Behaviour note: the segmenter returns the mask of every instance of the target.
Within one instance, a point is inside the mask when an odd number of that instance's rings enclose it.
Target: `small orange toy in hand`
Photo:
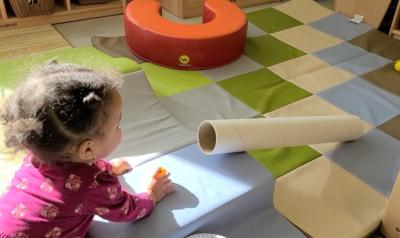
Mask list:
[[[165,168],[161,167],[160,166],[159,174],[158,172],[157,177],[160,177],[166,174],[167,172],[167,170]]]
[[[167,195],[174,191],[176,188],[175,184],[171,181],[169,177],[170,175],[168,171],[164,168],[160,167],[154,173],[151,177],[151,180],[148,186],[148,192],[150,196],[154,203],[158,203],[161,200]]]

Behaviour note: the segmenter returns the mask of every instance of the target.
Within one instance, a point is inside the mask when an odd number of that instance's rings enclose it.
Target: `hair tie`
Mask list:
[[[90,92],[88,95],[83,98],[83,103],[86,104],[91,104],[95,102],[101,102],[102,99],[94,92]]]

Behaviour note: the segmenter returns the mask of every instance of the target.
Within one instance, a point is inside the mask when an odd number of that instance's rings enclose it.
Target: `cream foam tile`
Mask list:
[[[344,41],[329,35],[323,32],[306,25],[302,25],[281,31],[271,34],[271,35],[288,44],[296,48],[305,52],[310,53],[342,43]]]
[[[305,55],[300,57],[287,61],[268,67],[271,71],[280,76],[280,77],[289,81],[292,79],[315,72],[319,71],[325,68],[329,67],[329,64],[322,60],[312,55]]]
[[[351,73],[335,67],[334,66],[330,66],[320,70],[288,80],[300,87],[314,94],[316,94],[320,92],[335,86],[343,83],[356,77],[356,76]]]
[[[296,19],[306,24],[314,21],[319,20],[332,14],[333,14],[333,12],[324,7],[312,0],[292,0],[284,4],[277,6],[273,7],[278,10],[279,10]]]
[[[312,148],[322,154],[324,154],[337,148],[338,148],[344,144],[346,144],[343,142],[334,142],[330,143],[325,143],[312,145],[308,145]]]
[[[371,187],[325,157],[321,157],[277,179],[275,186],[274,197],[274,207],[289,220],[312,237],[336,238],[340,237],[353,238],[363,237],[378,227],[384,213],[387,202],[386,198]]]
[[[307,116],[317,116],[340,115],[344,115],[349,114],[332,104],[321,98],[316,95],[312,96],[308,97],[290,104],[286,106],[270,112],[263,115],[266,117],[286,117]]]

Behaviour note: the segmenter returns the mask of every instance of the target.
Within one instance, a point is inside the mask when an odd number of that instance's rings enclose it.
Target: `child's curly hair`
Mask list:
[[[4,106],[1,115],[5,130],[5,145],[16,150],[29,149],[41,159],[47,162],[52,162],[71,159],[70,149],[85,139],[102,136],[101,128],[106,118],[107,105],[111,103],[113,91],[120,89],[122,82],[120,75],[114,72],[107,75],[98,73],[79,65],[71,64],[60,64],[53,60],[32,73],[22,84],[17,87],[13,95],[9,97]]]

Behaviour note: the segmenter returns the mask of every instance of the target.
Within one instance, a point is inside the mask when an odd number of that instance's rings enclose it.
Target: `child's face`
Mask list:
[[[105,158],[113,151],[114,151],[119,144],[121,140],[121,130],[119,126],[122,114],[121,113],[121,98],[118,92],[114,90],[112,97],[112,103],[107,107],[106,112],[108,117],[102,129],[103,136],[101,138],[95,139],[96,148],[95,152],[96,158],[101,159]]]

